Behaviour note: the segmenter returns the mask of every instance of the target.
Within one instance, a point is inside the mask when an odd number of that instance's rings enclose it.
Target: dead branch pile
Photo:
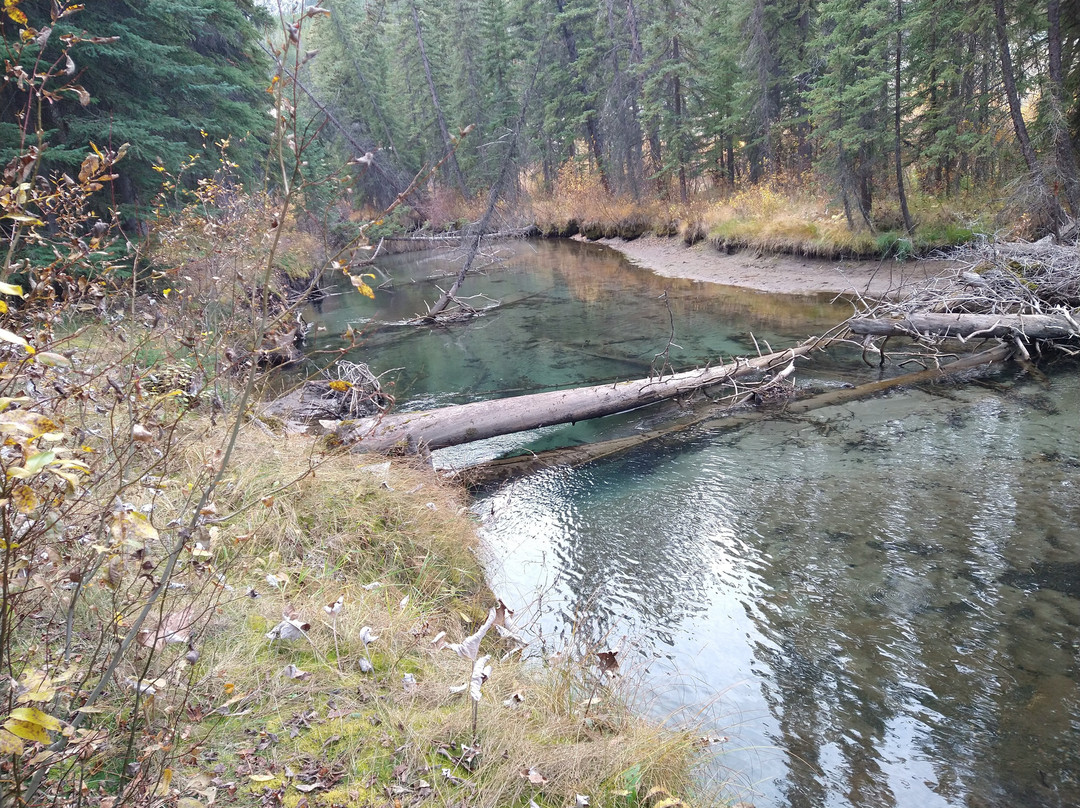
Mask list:
[[[374,417],[388,410],[393,405],[393,397],[382,390],[379,379],[366,364],[340,360],[322,371],[323,378],[306,382],[297,389],[290,392],[263,407],[261,411],[262,416],[281,418],[287,421],[306,423],[323,419],[338,419]]]
[[[333,398],[336,402],[334,417],[356,418],[374,415],[385,411],[393,404],[393,399],[382,390],[379,377],[374,374],[366,363],[357,363],[345,360],[339,360],[322,372],[326,378],[327,398]]]
[[[888,300],[869,305],[847,324],[853,333],[865,337],[864,347],[873,336],[910,336],[923,342],[940,338],[986,338],[1011,339],[1019,348],[1021,344],[1074,341],[1080,338],[1077,309],[1080,305],[1080,247],[1055,244],[1048,238],[1035,242],[994,243],[986,241],[959,248],[946,256],[955,263],[955,269],[920,284],[903,300]]]
[[[975,243],[955,249],[946,257],[958,264],[954,273],[929,280],[903,301],[889,302],[887,306],[889,315],[916,313],[1035,314],[1054,314],[1080,306],[1080,247],[1054,244],[1048,238],[1037,242]]]

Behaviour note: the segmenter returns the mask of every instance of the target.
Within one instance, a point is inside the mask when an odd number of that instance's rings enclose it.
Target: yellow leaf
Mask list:
[[[329,384],[330,389],[339,392],[347,392],[352,386],[349,382],[342,380],[331,380]]]
[[[15,755],[21,755],[24,750],[24,745],[22,740],[7,730],[0,729],[0,756]]]
[[[267,774],[253,774],[248,777],[252,782],[259,783],[263,783],[273,781],[278,779],[275,775]]]
[[[11,501],[19,512],[25,515],[31,513],[43,504],[44,500],[31,488],[24,484],[17,484],[11,492]]]
[[[0,314],[4,314],[8,313],[9,309],[5,301],[0,300]]]
[[[60,731],[64,724],[58,719],[53,716],[38,709],[30,707],[21,707],[13,710],[10,715],[10,718],[16,720],[40,726],[47,730]]]
[[[51,740],[46,730],[39,725],[10,718],[4,722],[3,728],[16,737],[45,744],[49,744]]]
[[[25,14],[17,8],[18,0],[4,0],[4,9],[7,14],[12,20],[21,25],[26,25],[28,20]]]
[[[36,355],[36,360],[49,367],[64,366],[66,367],[71,365],[71,361],[63,355],[51,352],[41,352]]]
[[[20,297],[25,297],[21,287],[21,286],[4,282],[0,282],[0,294],[10,295]]]
[[[136,547],[143,547],[146,541],[157,540],[160,536],[146,516],[138,512],[123,512],[114,516],[111,528],[112,534],[117,541],[122,541]]]
[[[374,299],[374,292],[370,286],[366,283],[364,281],[361,276],[350,275],[350,281],[352,284],[360,293],[369,298]]]
[[[4,412],[0,416],[0,432],[5,433],[21,432],[35,438],[39,438],[46,434],[58,432],[60,428],[55,422],[43,415],[23,409]]]
[[[22,337],[6,329],[0,328],[0,340],[15,344],[25,348],[29,348],[29,343]]]
[[[46,702],[51,700],[56,691],[52,680],[45,671],[26,669],[17,681],[21,692],[16,701],[20,703],[31,702]]]

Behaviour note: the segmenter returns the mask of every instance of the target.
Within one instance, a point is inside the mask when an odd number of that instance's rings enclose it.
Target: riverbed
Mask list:
[[[757,805],[861,808],[943,806],[1064,806],[1080,804],[1080,671],[1080,504],[1074,482],[1080,465],[1080,392],[1074,363],[1062,362],[1036,380],[1014,367],[968,383],[931,385],[789,418],[783,415],[734,430],[705,429],[573,470],[547,471],[484,493],[475,502],[491,583],[533,637],[532,653],[543,656],[565,646],[618,649],[622,674],[640,693],[638,708],[719,739],[708,775],[728,795]],[[493,306],[483,317],[441,330],[400,325],[433,298],[454,262],[424,253],[380,265],[388,284],[373,304],[347,292],[327,300],[317,317],[328,345],[350,324],[363,335],[355,358],[391,375],[401,404],[423,407],[645,375],[660,361],[677,370],[753,351],[755,344],[780,348],[829,327],[852,311],[852,303],[834,295],[781,295],[658,275],[598,245],[546,242],[513,244],[464,290]],[[655,416],[645,410],[585,424],[550,428],[435,454],[441,466],[647,429]],[[825,388],[879,378],[853,351],[836,350],[799,368],[797,384]]]

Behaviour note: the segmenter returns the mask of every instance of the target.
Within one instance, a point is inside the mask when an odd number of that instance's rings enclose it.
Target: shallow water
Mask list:
[[[693,716],[729,738],[721,747],[712,773],[730,780],[729,793],[762,806],[1063,806],[1080,804],[1080,610],[1079,385],[1074,366],[1051,368],[1049,378],[1037,383],[1011,369],[966,387],[939,385],[726,430],[705,430],[573,470],[542,473],[495,490],[476,502],[493,586],[508,604],[533,615],[539,644],[554,646],[571,628],[621,648],[622,669],[646,682],[645,708],[676,721]],[[407,365],[398,387],[423,404],[637,375],[668,342],[669,316],[660,295],[666,286],[680,351],[673,351],[677,368],[752,348],[749,331],[778,347],[824,329],[848,311],[840,302],[770,296],[659,278],[623,265],[616,255],[584,245],[516,245],[514,259],[467,289],[503,298],[504,307],[469,325],[377,342],[395,330],[377,333],[362,357],[378,369]],[[346,310],[333,297],[323,309],[330,334],[349,318],[392,321],[422,310],[420,288],[433,300],[431,284],[406,282],[425,267],[397,265],[394,300]],[[443,463],[458,463],[506,449],[585,438],[638,427],[649,415],[639,413],[439,455]],[[803,383],[861,382],[877,376],[854,357],[838,351],[799,373]]]

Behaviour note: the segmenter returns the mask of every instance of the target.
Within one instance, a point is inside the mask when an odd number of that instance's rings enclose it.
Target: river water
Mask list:
[[[1012,367],[964,386],[941,384],[728,429],[704,429],[577,469],[540,473],[485,493],[476,502],[492,586],[509,605],[530,618],[539,648],[584,638],[619,649],[623,674],[640,682],[641,709],[726,737],[707,772],[730,796],[765,807],[1080,806],[1080,490],[1080,388],[1076,364],[1061,362],[1036,380]],[[426,406],[645,375],[665,348],[676,370],[754,350],[754,340],[781,348],[827,328],[851,312],[842,300],[771,295],[657,277],[592,244],[548,242],[504,247],[503,262],[467,282],[466,291],[503,302],[483,317],[450,328],[417,330],[396,325],[434,300],[455,265],[429,254],[393,259],[380,266],[395,282],[372,303],[351,294],[330,296],[319,315],[329,347],[349,323],[365,333],[356,356],[380,371],[398,367],[395,390],[400,402]],[[458,465],[499,454],[621,434],[651,425],[644,412],[436,453],[440,465]],[[855,353],[836,350],[799,369],[798,384],[824,387],[879,378]]]

